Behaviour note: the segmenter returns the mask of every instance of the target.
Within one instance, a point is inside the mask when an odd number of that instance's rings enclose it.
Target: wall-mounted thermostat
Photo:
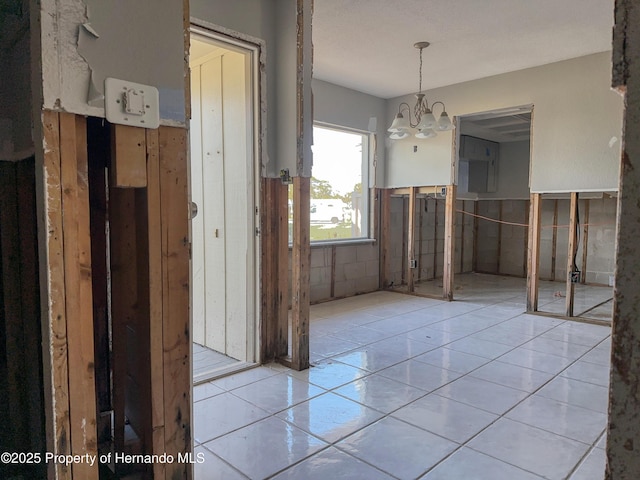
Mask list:
[[[159,127],[159,94],[157,88],[150,86],[112,78],[105,78],[105,114],[108,121],[112,123],[155,129]]]

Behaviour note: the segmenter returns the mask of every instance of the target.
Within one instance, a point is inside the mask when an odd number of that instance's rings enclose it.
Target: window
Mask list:
[[[348,240],[368,237],[368,184],[369,134],[336,128],[314,125],[313,132],[313,164],[310,191],[310,238],[311,242]],[[289,192],[290,211],[289,220],[292,223],[292,188]]]

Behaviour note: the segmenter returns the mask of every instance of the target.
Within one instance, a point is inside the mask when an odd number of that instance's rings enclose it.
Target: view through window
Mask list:
[[[315,125],[313,129],[313,165],[310,189],[310,238],[312,242],[364,238],[368,237],[368,134]],[[289,192],[289,220],[291,241],[293,200],[291,186]]]

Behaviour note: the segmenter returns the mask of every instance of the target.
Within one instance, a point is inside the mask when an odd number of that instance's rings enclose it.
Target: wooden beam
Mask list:
[[[154,454],[160,454],[164,452],[165,446],[165,427],[163,351],[163,292],[162,224],[159,153],[159,130],[146,130],[146,156],[147,181],[146,196],[147,225],[148,267],[148,300],[150,383],[151,405],[151,424],[152,428],[151,449]],[[153,478],[165,478],[165,465],[159,461],[153,464]]]
[[[552,227],[552,243],[551,266],[551,276],[550,280],[555,282],[556,268],[557,239],[558,231],[558,201],[556,198],[554,201],[554,207]]]
[[[293,200],[293,238],[292,263],[292,368],[299,371],[309,368],[309,320],[310,258],[311,254],[310,243],[310,177],[294,177],[293,182],[294,191]]]
[[[522,277],[525,278],[527,277],[528,250],[529,228],[530,230],[529,223],[528,215],[530,208],[530,200],[525,200],[525,206],[523,216],[523,224],[525,224],[525,233],[523,237],[523,270]]]
[[[112,363],[113,427],[114,451],[124,451],[125,437],[126,398],[127,382],[127,327],[137,313],[136,309],[138,300],[137,261],[135,200],[135,190],[119,188],[110,185],[109,200],[109,211],[111,295]],[[117,464],[115,467],[118,474],[130,465]]]
[[[538,310],[539,270],[540,237],[541,221],[541,196],[537,193],[531,194],[529,217],[528,259],[527,266],[527,312],[534,312]]]
[[[64,258],[66,292],[67,336],[68,349],[71,443],[71,454],[97,454],[96,406],[94,361],[93,306],[92,300],[90,218],[88,187],[88,165],[86,123],[85,117],[60,112],[60,136]],[[74,478],[98,479],[98,464],[74,463],[72,469]]]
[[[582,246],[582,256],[581,271],[582,269],[581,282],[582,284],[586,284],[587,274],[588,246],[589,223],[590,209],[590,199],[585,199],[585,205],[584,212],[582,220],[583,225]]]
[[[47,298],[43,303],[46,309],[43,319],[43,370],[45,386],[44,399],[46,418],[47,451],[57,455],[71,455],[69,401],[69,378],[67,351],[67,320],[65,298],[66,294],[65,283],[63,236],[61,166],[59,113],[50,111],[42,111],[43,140],[46,147],[43,154],[43,174],[41,180],[45,190],[39,201],[43,206],[44,224],[48,227],[43,230],[46,237],[43,249],[44,253],[43,257],[45,274],[40,274],[45,280],[44,290]],[[63,463],[48,462],[48,478],[71,480],[72,476],[71,466]]]
[[[402,197],[402,246],[401,269],[401,284],[403,285],[407,284],[408,276],[408,250],[407,252],[408,244],[408,218],[407,197]]]
[[[479,212],[479,203],[476,199],[474,202],[474,209],[473,232],[473,242],[472,265],[472,271],[477,273],[478,267],[477,269],[478,253],[478,236],[479,220],[478,216]]]
[[[571,276],[574,266],[574,259],[577,249],[577,222],[578,200],[578,193],[574,192],[571,193],[569,226],[568,249],[567,257],[566,282],[566,295],[565,300],[566,312],[566,316],[573,317],[575,285],[571,280]]]
[[[188,170],[187,153],[188,131],[182,128],[162,126],[159,130],[159,176],[161,207],[162,266],[163,286],[163,344],[165,443],[165,453],[173,455],[189,452],[192,444],[191,429],[191,361],[190,357],[191,345],[189,309],[190,270],[189,265],[190,250],[188,216],[189,207],[188,196]],[[166,465],[166,478],[192,478],[190,465],[176,462]]]
[[[112,186],[119,187],[145,187],[147,183],[146,160],[146,132],[144,128],[128,126],[124,125],[112,124],[112,130],[111,134],[112,144],[111,149],[112,157],[111,164]]]
[[[425,200],[424,198],[417,198],[418,206],[417,210],[418,216],[418,237],[417,241],[418,249],[417,262],[418,260],[417,271],[417,279],[418,283],[422,278],[422,266],[423,244],[423,214],[424,210],[422,206]]]
[[[261,357],[264,362],[286,356],[288,347],[288,294],[288,185],[283,184],[279,178],[262,178],[261,249],[262,253],[261,268],[262,324]]]
[[[408,209],[407,240],[407,277],[408,291],[413,294],[415,287],[414,280],[415,269],[412,264],[415,259],[415,225],[416,195],[417,187],[411,187],[410,192]]]
[[[379,189],[381,214],[380,229],[378,233],[380,240],[380,271],[379,286],[384,289],[388,288],[390,283],[390,251],[391,215],[390,211],[391,193],[390,189]]]
[[[277,250],[278,267],[277,280],[278,289],[276,309],[277,321],[276,346],[276,357],[281,358],[288,356],[289,334],[289,305],[290,301],[289,280],[290,265],[289,244],[289,206],[288,199],[289,185],[279,182],[277,188],[278,231]]]
[[[503,200],[498,200],[499,207],[498,222],[497,228],[498,227],[497,241],[498,239],[497,252],[496,272],[499,276],[500,272],[501,261],[502,247],[502,231],[503,209]]]
[[[464,273],[464,260],[465,228],[465,222],[466,202],[465,200],[462,200],[462,207],[461,220],[462,218],[461,225],[461,233],[460,256],[460,273]]]
[[[434,238],[433,246],[434,244],[433,261],[433,279],[437,278],[437,269],[438,235],[438,199],[434,197],[434,228],[433,232]]]
[[[445,217],[444,256],[443,287],[443,298],[449,301],[453,300],[454,281],[455,249],[455,224],[456,214],[455,210],[456,200],[456,185],[448,185],[446,191]]]

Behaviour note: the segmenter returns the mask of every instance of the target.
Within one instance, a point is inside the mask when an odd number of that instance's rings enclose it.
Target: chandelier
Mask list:
[[[453,129],[454,127],[447,113],[444,103],[440,101],[433,102],[430,107],[425,95],[422,92],[422,70],[423,62],[422,57],[423,49],[428,47],[431,43],[424,41],[413,44],[415,48],[419,49],[420,66],[419,67],[419,91],[415,95],[416,99],[416,103],[413,109],[413,119],[411,109],[407,103],[403,102],[399,105],[398,112],[388,130],[391,133],[390,138],[394,140],[408,138],[411,134],[410,129],[417,129],[416,137],[422,139],[432,138],[437,136],[437,131],[448,131]],[[442,113],[437,121],[434,115],[433,111],[437,104],[442,107]],[[406,112],[406,119],[403,112]]]

